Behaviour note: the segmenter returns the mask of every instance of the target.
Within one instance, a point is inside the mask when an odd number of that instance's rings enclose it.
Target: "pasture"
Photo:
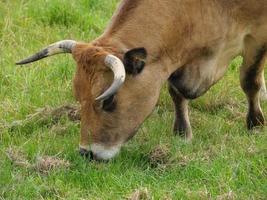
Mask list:
[[[15,66],[15,62],[58,40],[67,39],[74,39],[78,41],[91,41],[102,33],[116,7],[118,0],[82,0],[78,1],[64,0],[0,0],[0,199],[142,199],[219,199],[266,199],[267,189],[267,127],[252,133],[246,130],[245,119],[247,108],[247,102],[239,84],[239,67],[243,60],[239,56],[231,63],[225,77],[202,97],[190,103],[190,118],[194,136],[192,142],[187,143],[182,139],[173,135],[172,128],[174,109],[166,88],[164,87],[155,110],[142,126],[135,137],[123,147],[121,153],[114,159],[107,163],[91,162],[79,156],[78,151],[80,122],[54,110],[65,105],[78,105],[72,94],[72,79],[76,65],[70,55],[62,55],[43,60],[22,68]],[[267,108],[266,100],[262,105],[266,118]]]

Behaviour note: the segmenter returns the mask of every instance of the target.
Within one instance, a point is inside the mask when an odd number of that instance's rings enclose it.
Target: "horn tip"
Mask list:
[[[24,65],[28,63],[28,62],[23,61],[20,61],[15,63],[17,65]]]
[[[16,62],[15,65],[23,65],[23,63],[21,62]]]

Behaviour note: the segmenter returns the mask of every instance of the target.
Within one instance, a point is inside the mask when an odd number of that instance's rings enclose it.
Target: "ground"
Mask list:
[[[138,133],[122,150],[121,154],[109,163],[90,162],[78,155],[79,129],[79,121],[71,119],[66,112],[57,116],[53,110],[66,105],[78,105],[72,94],[72,79],[75,69],[71,56],[65,54],[35,63],[23,68],[15,66],[15,62],[49,44],[62,39],[74,39],[80,41],[89,41],[99,36],[108,22],[117,4],[117,0],[82,0],[78,1],[64,0],[14,0],[10,1],[0,0],[0,169],[0,199],[265,199],[267,192],[267,128],[252,133],[246,130],[245,121],[247,103],[239,85],[239,67],[243,59],[239,57],[232,62],[225,77],[204,96],[190,103],[190,115],[194,138],[190,144],[171,134],[174,111],[171,100],[165,87],[162,92],[159,102],[150,118],[143,124]],[[263,108],[266,118],[267,103],[262,101]]]

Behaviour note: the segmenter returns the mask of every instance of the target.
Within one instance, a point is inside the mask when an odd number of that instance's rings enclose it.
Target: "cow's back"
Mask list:
[[[267,4],[266,0],[258,0],[257,2],[249,0],[212,0],[208,1],[184,0],[174,0],[170,1],[154,0],[123,0],[114,15],[109,25],[104,34],[108,38],[123,42],[124,45],[130,48],[144,46],[153,57],[160,58],[162,53],[168,54],[175,63],[175,59],[180,60],[181,56],[185,59],[190,59],[188,53],[194,48],[202,48],[207,45],[212,45],[224,38],[229,37],[234,37],[234,35],[241,35],[253,31],[257,32],[258,29],[264,29],[267,16]]]

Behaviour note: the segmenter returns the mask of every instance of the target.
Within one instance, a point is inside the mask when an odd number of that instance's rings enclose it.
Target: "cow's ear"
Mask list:
[[[123,60],[123,61],[127,74],[130,74],[135,75],[141,73],[145,65],[147,56],[147,52],[145,48],[134,48],[125,53]]]

